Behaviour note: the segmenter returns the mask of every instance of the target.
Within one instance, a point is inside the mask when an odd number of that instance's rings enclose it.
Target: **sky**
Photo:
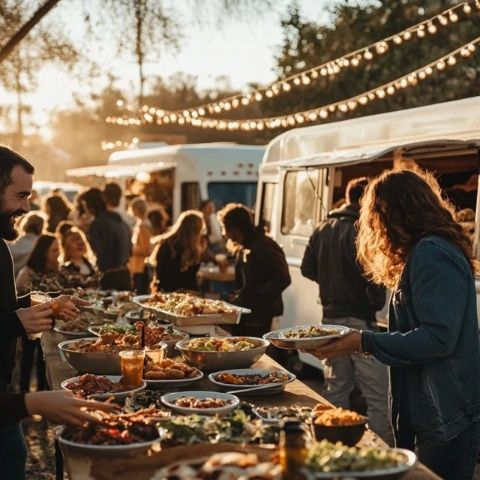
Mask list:
[[[198,77],[197,83],[200,88],[214,87],[216,77],[225,76],[230,79],[232,88],[244,89],[251,82],[266,84],[275,80],[274,63],[274,56],[282,42],[282,34],[280,20],[287,10],[289,0],[276,0],[276,10],[248,22],[242,22],[225,18],[221,29],[213,22],[207,27],[202,28],[196,25],[189,25],[180,50],[177,54],[165,54],[159,62],[146,64],[146,75],[160,75],[165,78],[177,72],[186,72]],[[43,134],[48,136],[49,131],[47,125],[52,110],[65,108],[73,104],[72,92],[86,93],[86,87],[79,84],[63,71],[57,68],[48,67],[39,72],[38,90],[25,99],[32,105],[34,122],[40,126]],[[121,78],[118,84],[121,88],[136,92],[136,65],[133,59],[118,58],[113,50],[108,48],[107,38],[98,53],[103,66],[108,71]],[[328,20],[327,7],[332,4],[332,0],[297,0],[304,19],[315,21]],[[72,38],[80,40],[83,35],[82,22],[70,23]],[[53,18],[56,14],[62,17],[64,22],[71,14],[66,3],[62,8],[58,7],[48,14]],[[101,81],[95,88],[102,88]],[[182,0],[177,0],[177,5],[181,5]]]

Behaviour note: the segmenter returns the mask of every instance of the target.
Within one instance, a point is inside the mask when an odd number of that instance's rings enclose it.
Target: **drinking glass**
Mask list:
[[[119,353],[121,360],[121,366],[122,378],[121,382],[125,385],[130,385],[136,387],[141,387],[143,383],[143,372],[145,356],[145,350],[126,350]]]
[[[35,291],[31,292],[30,296],[31,306],[39,305],[52,300],[52,299],[48,293],[47,293]],[[35,340],[41,338],[43,332],[38,332],[40,333],[29,333],[26,337],[30,340]]]

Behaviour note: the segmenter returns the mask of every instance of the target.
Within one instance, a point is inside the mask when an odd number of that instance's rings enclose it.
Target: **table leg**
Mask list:
[[[58,480],[63,480],[64,478],[64,474],[63,455],[57,440],[56,439],[54,444],[55,448],[55,479]]]

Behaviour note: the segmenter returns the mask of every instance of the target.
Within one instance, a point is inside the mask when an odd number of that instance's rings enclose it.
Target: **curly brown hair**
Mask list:
[[[372,180],[366,190],[362,200],[357,241],[358,258],[367,273],[375,282],[391,288],[396,286],[402,273],[406,259],[414,246],[421,239],[430,235],[437,235],[448,240],[462,251],[468,261],[473,272],[475,268],[471,241],[460,224],[455,221],[455,211],[452,205],[442,198],[440,187],[432,174],[420,171],[402,170],[394,170],[385,172]]]

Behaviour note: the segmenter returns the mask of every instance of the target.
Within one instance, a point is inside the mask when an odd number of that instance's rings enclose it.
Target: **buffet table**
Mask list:
[[[82,455],[62,448],[65,465],[70,480],[79,480],[94,479],[107,480],[112,479],[119,480],[135,478],[141,480],[148,480],[159,466],[155,464],[155,454],[149,457],[144,454],[138,454],[130,458],[118,458]],[[295,381],[287,385],[284,393],[273,395],[263,395],[253,396],[241,395],[241,399],[251,402],[259,406],[289,406],[295,404],[307,406],[313,406],[320,402],[327,403],[320,395],[299,380]],[[47,378],[51,389],[60,389],[60,385],[63,380],[77,375],[77,371],[61,358],[57,344],[66,339],[63,335],[56,333],[49,333],[44,335],[41,340],[46,364]],[[400,478],[404,480],[433,480],[439,478],[422,465],[418,465]],[[367,431],[359,443],[360,445],[381,447],[385,446],[384,442],[370,431]],[[282,368],[275,361],[265,354],[259,361],[254,364],[252,368]],[[189,388],[197,390],[217,390],[216,386],[208,380],[208,374],[203,379]],[[57,478],[63,478],[63,472],[57,472]],[[187,451],[189,447],[182,447]],[[57,466],[61,464],[57,461]]]

